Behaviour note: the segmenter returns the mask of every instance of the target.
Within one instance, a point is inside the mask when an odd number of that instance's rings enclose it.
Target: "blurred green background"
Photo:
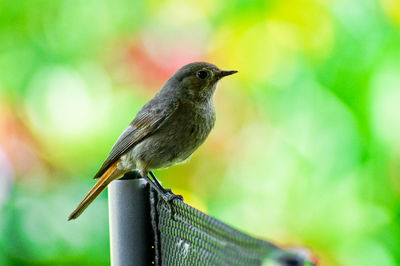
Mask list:
[[[94,183],[92,179],[114,142],[142,105],[154,95],[170,75],[183,65],[193,61],[209,61],[224,69],[237,69],[240,73],[222,81],[216,93],[217,122],[213,132],[188,163],[156,172],[164,185],[183,195],[188,203],[248,233],[284,246],[304,246],[310,248],[322,265],[381,266],[400,265],[400,0],[321,0],[249,1],[243,0],[207,1],[135,1],[129,0],[45,1],[0,0],[0,265],[108,265],[110,261],[107,210],[107,193],[103,193],[77,221],[67,222],[66,218]]]

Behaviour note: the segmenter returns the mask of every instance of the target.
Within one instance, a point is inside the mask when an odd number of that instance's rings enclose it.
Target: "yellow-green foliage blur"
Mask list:
[[[67,216],[94,183],[92,179],[116,139],[142,106],[157,92],[172,73],[185,64],[194,61],[208,61],[224,69],[237,69],[239,73],[220,82],[215,98],[217,118],[215,129],[188,163],[155,172],[165,186],[182,195],[189,204],[247,233],[283,246],[304,246],[310,248],[322,265],[375,266],[399,265],[400,251],[400,0],[304,0],[146,1],[124,0],[54,1],[1,0],[0,5],[0,265],[109,265],[107,193],[103,193],[77,221],[67,223]]]

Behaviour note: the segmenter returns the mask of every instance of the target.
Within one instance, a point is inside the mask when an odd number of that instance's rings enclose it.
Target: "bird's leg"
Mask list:
[[[155,185],[158,186],[161,191],[163,191],[162,195],[163,194],[167,194],[168,193],[168,189],[166,189],[161,185],[156,177],[152,171],[149,171],[150,175],[152,178]]]
[[[164,195],[166,192],[166,191],[158,182],[156,183],[148,177],[147,172],[141,172],[141,176],[148,182],[151,187],[157,191],[160,195]]]
[[[163,190],[163,194],[165,195],[162,195],[165,201],[170,202],[174,199],[176,198],[182,200],[183,200],[183,196],[181,195],[177,195],[172,192],[171,189],[166,189],[161,185],[152,171],[149,171],[150,174],[153,179],[155,184],[160,187],[161,190]]]
[[[174,195],[170,189],[165,189],[159,182],[152,171],[149,172],[153,180],[150,179],[147,175],[147,170],[145,173],[144,171],[140,173],[146,181],[160,194],[163,199],[167,204],[170,210],[171,218],[175,217],[174,216],[174,209],[172,204],[173,200],[177,198],[178,199],[183,200],[183,197],[180,195]]]

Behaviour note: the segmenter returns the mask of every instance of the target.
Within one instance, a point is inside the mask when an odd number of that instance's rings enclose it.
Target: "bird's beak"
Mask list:
[[[230,75],[237,73],[238,71],[233,70],[231,71],[220,71],[219,75],[219,79],[220,78]]]

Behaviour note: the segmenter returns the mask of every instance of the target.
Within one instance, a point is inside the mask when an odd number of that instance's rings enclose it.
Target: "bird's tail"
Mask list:
[[[117,165],[118,161],[117,161],[110,166],[99,179],[96,183],[79,204],[76,209],[72,212],[68,218],[68,220],[76,219],[76,218],[80,216],[83,211],[89,206],[108,185],[111,181],[119,177],[120,176],[119,171],[117,168]]]

